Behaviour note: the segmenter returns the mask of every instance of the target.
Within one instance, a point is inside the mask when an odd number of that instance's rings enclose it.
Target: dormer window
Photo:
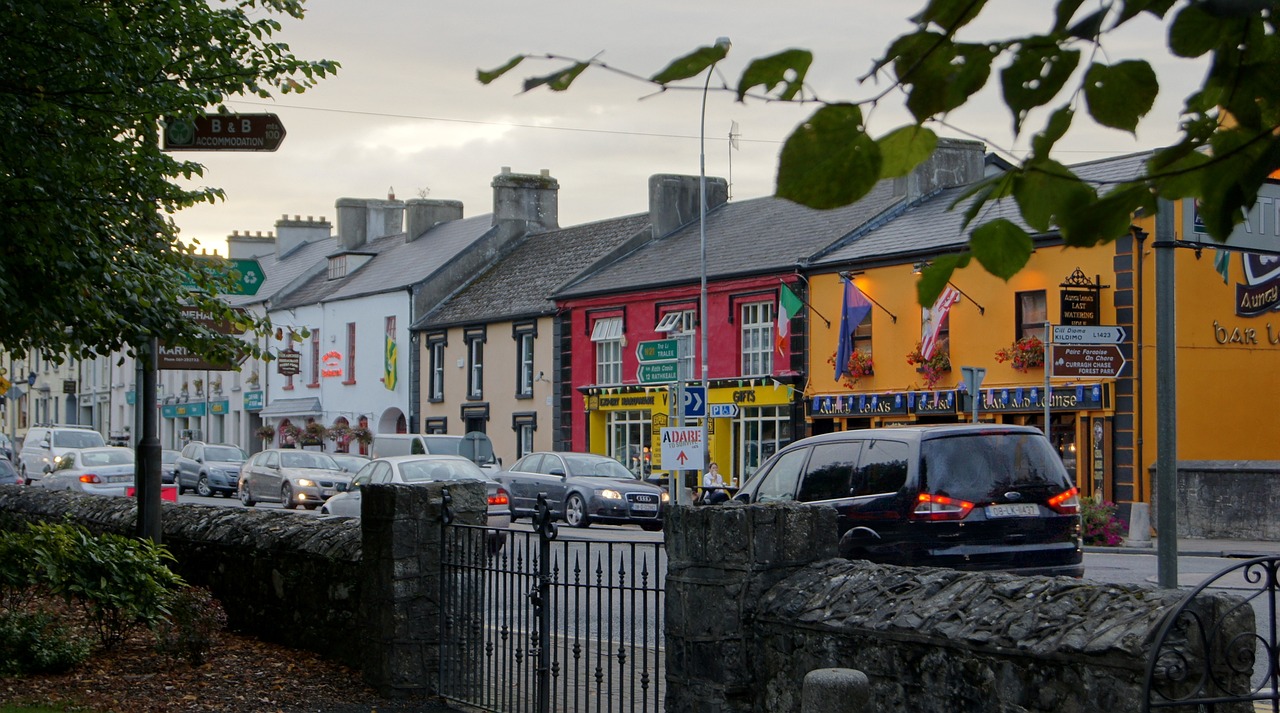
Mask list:
[[[347,255],[344,254],[340,255],[330,256],[328,264],[328,279],[333,280],[342,278],[347,275]]]

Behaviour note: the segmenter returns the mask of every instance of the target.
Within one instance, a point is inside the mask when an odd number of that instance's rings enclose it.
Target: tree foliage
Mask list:
[[[228,279],[201,267],[193,247],[180,242],[172,215],[183,207],[224,198],[219,188],[184,189],[176,181],[202,176],[202,165],[161,151],[160,134],[165,118],[192,118],[238,94],[260,97],[304,90],[339,67],[334,61],[303,61],[271,37],[282,28],[274,16],[303,17],[303,0],[213,0],[194,2],[103,0],[0,0],[0,13],[10,31],[0,32],[0,133],[0,279],[0,345],[13,352],[36,348],[52,358],[127,350],[151,337],[216,358],[230,358],[242,344],[237,338],[221,336],[183,317],[181,306],[192,303],[211,315],[235,319],[218,295]],[[189,274],[198,290],[181,286]]]
[[[902,175],[926,158],[936,139],[932,126],[944,124],[948,113],[966,104],[996,76],[1016,136],[1029,135],[1031,151],[1014,170],[971,187],[966,229],[992,200],[1014,199],[1026,224],[1038,233],[1057,231],[1068,245],[1087,247],[1125,235],[1136,210],[1154,213],[1159,199],[1197,198],[1208,232],[1222,241],[1255,200],[1260,186],[1280,165],[1280,22],[1273,0],[1056,0],[1047,31],[988,41],[962,41],[959,34],[986,10],[986,0],[931,0],[912,18],[915,28],[893,40],[864,80],[886,78],[889,88],[864,101],[824,101],[803,85],[814,56],[795,48],[749,61],[735,90],[738,100],[805,101],[821,104],[789,137],[779,159],[776,194],[819,209],[845,205],[865,195],[878,180]],[[1083,114],[1104,127],[1131,133],[1153,107],[1160,88],[1155,70],[1144,59],[1110,61],[1105,45],[1110,35],[1144,15],[1162,22],[1170,53],[1181,58],[1207,57],[1210,67],[1199,90],[1187,97],[1179,118],[1180,140],[1153,153],[1142,175],[1107,186],[1087,183],[1051,156],[1054,148]],[[975,258],[990,272],[1006,279],[1024,266],[1031,247],[1030,235],[1011,221],[999,221],[974,228],[967,251],[951,259],[935,261],[920,280],[920,303],[930,305],[955,270]],[[873,138],[864,120],[865,110],[901,92],[914,122]],[[662,87],[709,69],[720,58],[703,46],[646,80]],[[611,68],[594,59],[525,83],[526,91],[545,84],[564,91],[589,65]],[[482,83],[493,82],[531,56],[519,55],[500,68],[477,75]],[[1039,127],[1027,124],[1033,109],[1047,116]]]

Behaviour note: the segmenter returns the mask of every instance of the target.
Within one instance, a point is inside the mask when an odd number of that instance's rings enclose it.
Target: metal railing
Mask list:
[[[441,548],[441,654],[439,692],[445,699],[487,711],[585,712],[594,711],[663,711],[666,690],[662,625],[665,553],[661,542],[609,542],[560,539],[545,498],[540,495],[532,531],[462,525],[445,520]]]
[[[1187,711],[1280,711],[1280,648],[1278,644],[1277,599],[1280,556],[1258,557],[1227,567],[1196,587],[1177,608],[1169,611],[1160,623],[1148,661],[1144,695],[1144,713],[1160,709]],[[1198,596],[1205,590],[1230,584],[1234,592],[1243,591],[1238,597],[1215,600]]]

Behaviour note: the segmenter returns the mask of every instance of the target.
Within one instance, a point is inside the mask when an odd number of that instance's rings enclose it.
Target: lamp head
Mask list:
[[[915,263],[913,267],[913,274],[917,275],[921,274],[926,267],[930,264],[924,261],[920,261]]]

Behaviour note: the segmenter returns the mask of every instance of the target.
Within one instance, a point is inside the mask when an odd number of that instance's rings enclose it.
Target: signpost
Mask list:
[[[674,338],[656,340],[642,341],[637,345],[636,352],[639,362],[644,363],[674,361],[678,358],[678,340]]]
[[[251,296],[256,295],[265,279],[265,274],[258,260],[250,258],[237,258],[231,259],[215,257],[201,257],[201,261],[207,265],[201,269],[229,278],[233,281],[225,294]],[[188,277],[183,281],[182,286],[190,288],[195,288],[195,282]]]
[[[174,119],[166,122],[163,138],[163,149],[167,151],[276,151],[287,134],[278,115],[267,113],[257,114],[207,114],[192,121]]]
[[[709,417],[714,418],[733,418],[738,416],[739,412],[739,408],[737,404],[709,404]]]
[[[676,382],[678,378],[678,364],[674,361],[669,362],[645,363],[640,365],[637,372],[637,378],[640,384],[655,384]]]
[[[1118,345],[1065,345],[1051,344],[1050,360],[1053,378],[1114,378],[1119,376],[1123,370],[1126,361]]]

